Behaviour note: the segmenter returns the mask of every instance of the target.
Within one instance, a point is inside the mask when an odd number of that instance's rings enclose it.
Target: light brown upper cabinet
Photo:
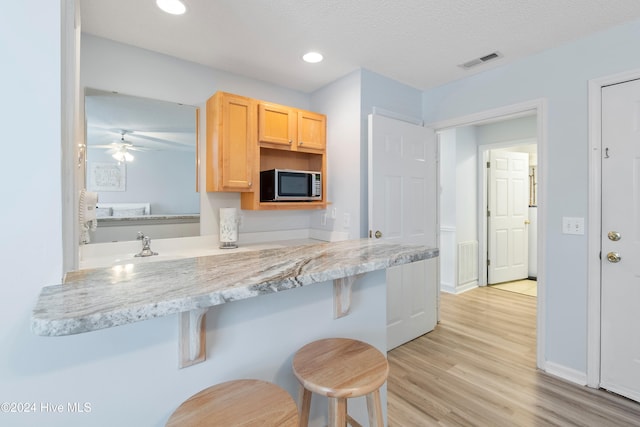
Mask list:
[[[257,171],[256,122],[256,100],[223,92],[218,92],[207,101],[206,150],[206,191],[240,192],[254,191],[254,180]],[[260,187],[256,182],[255,187]]]
[[[326,144],[326,117],[320,114],[271,103],[259,102],[258,107],[258,136],[259,144],[264,147],[297,151],[319,152],[325,150]]]
[[[297,115],[298,133],[298,150],[325,150],[326,146],[326,117],[321,114],[306,111],[298,110]]]
[[[295,149],[294,139],[296,139],[297,115],[293,109],[288,107],[269,103],[260,102],[258,105],[258,139],[260,144],[264,146],[273,146],[274,148]]]
[[[222,92],[218,92],[207,101],[206,126],[206,188],[208,192],[241,192],[241,209],[258,210],[323,209],[327,207],[326,196],[326,119],[324,115]],[[322,200],[288,202],[260,201],[260,172],[271,169],[287,169],[322,172]]]

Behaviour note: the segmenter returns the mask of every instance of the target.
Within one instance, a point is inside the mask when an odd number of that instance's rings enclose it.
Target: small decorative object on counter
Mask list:
[[[219,223],[220,227],[219,232],[220,248],[222,249],[237,248],[239,217],[236,208],[220,208],[219,213]]]

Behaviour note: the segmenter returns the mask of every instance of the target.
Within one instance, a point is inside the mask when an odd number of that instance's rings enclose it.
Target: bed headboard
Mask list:
[[[98,202],[97,207],[98,217],[127,217],[149,215],[151,214],[150,207],[150,203],[108,203]]]

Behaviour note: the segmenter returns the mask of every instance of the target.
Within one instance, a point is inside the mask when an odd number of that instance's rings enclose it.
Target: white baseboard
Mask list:
[[[447,283],[441,283],[440,290],[443,292],[454,294],[460,294],[476,288],[478,287],[478,281],[473,281],[461,286],[456,287],[451,284]]]
[[[455,286],[452,285],[454,284],[447,283],[443,283],[441,282],[440,288],[441,292],[449,293],[451,294],[455,294]]]
[[[544,367],[541,367],[545,372],[571,382],[583,386],[587,386],[587,377],[586,372],[579,371],[553,362],[546,361]]]

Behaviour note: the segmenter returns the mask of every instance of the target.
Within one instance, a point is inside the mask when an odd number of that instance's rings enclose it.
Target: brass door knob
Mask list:
[[[621,261],[621,257],[620,257],[619,253],[615,252],[609,252],[607,255],[607,260],[612,263],[617,263]]]
[[[619,232],[615,231],[609,231],[607,237],[608,235],[608,239],[612,241],[618,241],[621,239],[621,235]]]
[[[382,237],[382,233],[380,231],[376,231],[375,233],[375,237],[378,239]]]

